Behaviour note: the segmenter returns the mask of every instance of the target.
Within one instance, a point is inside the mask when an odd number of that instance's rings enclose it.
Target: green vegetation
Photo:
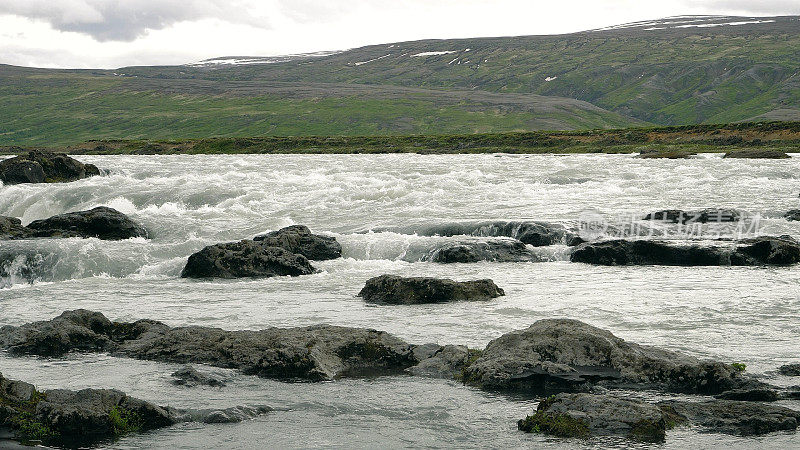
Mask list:
[[[636,440],[646,442],[663,442],[666,437],[665,428],[664,424],[650,420],[644,419],[633,425],[630,433],[630,437]]]
[[[736,371],[741,373],[746,371],[746,364],[742,363],[732,363],[731,365]]]
[[[590,436],[590,431],[588,425],[583,421],[572,417],[566,414],[555,414],[544,412],[540,410],[533,415],[518,421],[518,429],[528,433],[540,433],[563,438],[586,438]]]
[[[468,355],[463,367],[462,368],[460,373],[456,373],[454,377],[455,380],[467,384],[476,380],[472,379],[470,375],[468,370],[471,365],[483,354],[483,350],[473,349],[468,349]]]
[[[109,412],[109,419],[113,435],[116,436],[121,436],[129,433],[141,431],[143,427],[143,422],[139,414],[133,411],[116,406]]]
[[[57,433],[50,429],[48,425],[42,423],[36,420],[30,412],[24,412],[10,419],[10,423],[15,433],[16,438],[23,442],[48,442],[57,436]]]

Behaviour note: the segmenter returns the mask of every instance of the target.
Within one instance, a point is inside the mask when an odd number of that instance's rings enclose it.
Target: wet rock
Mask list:
[[[332,237],[312,234],[308,227],[301,225],[293,225],[264,235],[256,236],[253,240],[259,242],[267,246],[283,248],[290,252],[302,255],[311,260],[327,260],[340,258],[342,253],[341,245]]]
[[[147,231],[125,215],[114,209],[106,207],[98,207],[90,210],[69,213],[35,221],[29,224],[27,228],[31,230],[34,237],[54,237],[67,238],[71,237],[94,238],[105,240],[121,240],[139,237],[148,237]]]
[[[660,241],[642,240],[616,240],[583,244],[577,247],[571,256],[570,261],[602,265],[663,265],[686,266],[729,266],[790,265],[800,262],[800,243],[788,237],[759,237],[740,241],[734,245],[726,246],[709,246],[678,244]]]
[[[792,364],[782,365],[778,370],[781,375],[795,377],[800,377],[800,363],[796,363]]]
[[[17,327],[7,326],[0,328],[0,346],[16,353],[56,356],[71,351],[106,351],[116,355],[140,359],[183,364],[193,363],[240,370],[246,374],[275,379],[321,381],[347,377],[359,377],[398,374],[419,362],[414,355],[414,347],[387,333],[366,329],[323,325],[295,328],[271,328],[259,331],[227,331],[215,328],[199,327],[172,328],[160,322],[145,320],[129,323],[109,322],[102,314],[84,310],[66,312],[49,322],[38,322]]]
[[[226,384],[223,380],[212,375],[201,373],[197,369],[190,365],[186,365],[171,375],[174,379],[173,384],[191,387],[201,386],[222,387],[226,385]]]
[[[504,237],[513,238],[533,247],[561,244],[568,244],[576,235],[568,230],[562,225],[536,221],[498,221],[494,222],[482,222],[448,223],[398,229],[396,231],[423,236],[442,236],[446,237],[459,236]]]
[[[800,221],[800,210],[794,209],[796,210],[791,210],[784,214],[784,218],[785,218],[789,221]]]
[[[642,401],[618,398],[607,395],[581,394],[568,394],[562,393],[543,400],[538,406],[536,413],[518,422],[518,427],[521,431],[542,433],[562,437],[577,437],[586,438],[591,436],[620,435],[648,442],[660,442],[664,440],[667,424],[663,413],[659,407]]]
[[[0,240],[5,239],[24,239],[30,237],[32,234],[31,230],[21,225],[21,221],[19,219],[10,217],[0,216]]]
[[[782,151],[765,149],[746,149],[744,150],[738,150],[729,152],[724,155],[724,158],[760,159],[787,159],[791,158],[789,155]]]
[[[800,412],[788,408],[760,403],[726,400],[718,400],[702,402],[693,402],[673,400],[657,403],[671,421],[678,423],[686,423],[707,428],[713,432],[748,436],[753,435],[760,435],[780,431],[792,431],[797,429],[800,418]]]
[[[383,275],[368,280],[358,295],[368,302],[386,304],[407,304],[443,303],[458,301],[485,301],[505,295],[503,290],[495,285],[493,281],[487,279],[462,282],[458,282],[448,279],[442,279],[418,277],[406,278],[390,275]]]
[[[731,209],[717,209],[711,208],[697,211],[669,210],[656,211],[645,216],[642,220],[662,221],[685,224],[698,223],[719,223],[736,222],[740,221],[742,216],[741,212]]]
[[[244,240],[239,242],[211,245],[190,256],[186,265],[181,274],[182,278],[229,278],[289,276],[311,275],[315,270],[305,257],[288,251],[282,248],[266,246],[258,242],[248,240]]]
[[[5,184],[70,182],[100,174],[99,168],[90,164],[84,164],[64,154],[36,150],[15,157],[0,161],[0,180]]]
[[[191,411],[184,415],[180,416],[183,421],[190,422],[197,422],[209,424],[224,424],[237,423],[254,418],[272,411],[272,408],[265,406],[252,407],[246,406],[240,406],[219,410],[211,409],[207,410]]]
[[[755,389],[746,389],[727,391],[715,396],[715,398],[725,400],[749,401],[764,402],[772,402],[777,401],[780,397],[776,390],[764,388],[757,388]]]
[[[482,261],[501,262],[538,262],[542,259],[533,251],[527,248],[525,244],[519,241],[511,239],[498,239],[487,241],[468,241],[445,244],[431,253],[425,260],[440,263],[473,263]]]
[[[453,379],[461,379],[463,371],[466,367],[478,357],[481,351],[471,350],[465,346],[455,345],[447,345],[440,348],[430,356],[421,359],[420,363],[408,369],[409,373],[416,376],[421,376],[434,378]]]
[[[697,154],[694,152],[684,150],[664,149],[653,148],[651,149],[642,149],[637,157],[644,159],[688,159]]]
[[[464,382],[486,389],[514,390],[537,394],[553,392],[575,392],[586,391],[596,385],[611,387],[644,388],[687,393],[717,394],[725,391],[749,387],[762,387],[761,383],[744,377],[733,366],[717,362],[705,362],[686,355],[658,348],[626,342],[611,333],[576,320],[564,319],[539,320],[527,329],[508,333],[490,342],[480,357],[464,370]]]

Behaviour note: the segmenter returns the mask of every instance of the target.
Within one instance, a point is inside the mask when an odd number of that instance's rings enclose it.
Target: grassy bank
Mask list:
[[[390,136],[276,136],[241,138],[218,138],[183,140],[94,140],[67,147],[43,147],[75,154],[199,154],[284,153],[419,153],[442,154],[475,153],[616,153],[660,152],[680,153],[725,152],[738,149],[767,148],[790,152],[800,152],[800,122],[767,122],[714,125],[694,125],[690,126],[561,132],[535,132],[513,133]],[[33,147],[1,147],[0,151],[7,154],[20,152]]]

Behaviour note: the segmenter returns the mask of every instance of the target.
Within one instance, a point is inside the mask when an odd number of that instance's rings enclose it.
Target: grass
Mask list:
[[[109,419],[113,435],[118,437],[126,434],[140,431],[143,427],[143,422],[139,414],[133,411],[117,406],[115,406],[109,413]]]

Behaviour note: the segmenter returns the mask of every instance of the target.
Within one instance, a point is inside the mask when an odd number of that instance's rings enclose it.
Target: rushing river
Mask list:
[[[29,221],[102,205],[118,209],[149,229],[152,238],[112,242],[89,239],[53,239],[0,242],[0,254],[18,254],[0,270],[0,326],[49,319],[68,309],[83,308],[102,312],[113,320],[157,319],[172,325],[205,325],[237,330],[329,323],[386,330],[412,343],[454,343],[482,349],[489,340],[543,318],[570,317],[607,329],[625,339],[724,361],[746,363],[747,370],[781,386],[799,382],[774,374],[776,367],[797,360],[800,334],[800,268],[764,268],[598,267],[568,262],[568,246],[539,248],[543,263],[437,264],[419,261],[444,238],[417,236],[412,230],[426,224],[480,220],[544,220],[575,228],[587,213],[618,225],[657,209],[737,208],[759,217],[755,233],[800,237],[800,222],[787,222],[781,214],[800,205],[800,160],[725,160],[712,156],[682,161],[637,159],[629,155],[532,156],[487,155],[424,156],[420,155],[232,155],[228,156],[79,156],[111,172],[106,176],[64,184],[0,186],[0,214]],[[623,440],[567,441],[516,432],[516,421],[533,411],[535,400],[486,393],[449,381],[396,377],[314,384],[286,384],[213,368],[231,379],[228,388],[181,388],[169,384],[169,374],[179,366],[96,355],[73,355],[65,359],[13,358],[0,353],[0,373],[47,388],[114,387],[146,400],[177,407],[217,407],[265,403],[277,411],[237,425],[184,425],[122,439],[111,448],[403,447],[525,447],[646,446]],[[243,239],[292,224],[305,224],[315,232],[336,236],[343,246],[343,259],[314,263],[321,272],[305,277],[228,281],[191,281],[178,278],[188,255],[209,244]],[[492,302],[372,308],[355,296],[368,278],[385,273],[458,279],[491,278],[508,294]],[[678,429],[668,433],[665,449],[710,446],[800,448],[800,437],[792,433],[745,438]],[[779,403],[800,410],[800,401]]]

